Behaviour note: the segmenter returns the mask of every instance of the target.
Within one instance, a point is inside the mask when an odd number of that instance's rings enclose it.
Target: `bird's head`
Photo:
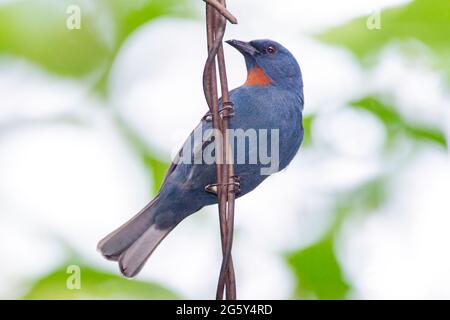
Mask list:
[[[225,41],[238,50],[245,58],[248,74],[245,85],[250,86],[264,86],[273,85],[288,89],[298,90],[303,87],[302,74],[299,66],[294,56],[284,47],[275,41],[263,39],[265,40],[255,40],[247,42],[236,40]]]

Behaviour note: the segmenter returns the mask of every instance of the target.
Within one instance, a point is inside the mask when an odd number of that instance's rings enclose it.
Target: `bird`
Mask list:
[[[233,130],[266,132],[269,149],[277,144],[278,160],[277,167],[268,174],[262,174],[262,170],[268,165],[260,159],[251,162],[251,152],[255,153],[255,147],[248,141],[244,139],[244,157],[238,160],[237,143],[232,148],[235,175],[239,178],[236,198],[242,197],[253,190],[272,174],[285,169],[297,153],[302,143],[304,132],[302,121],[304,101],[302,72],[298,63],[292,53],[276,41],[263,39],[248,42],[237,40],[225,41],[243,55],[247,70],[247,79],[243,85],[230,91],[229,97],[233,105],[233,116],[229,118],[229,128]],[[216,194],[205,191],[205,187],[213,185],[216,181],[216,170],[215,163],[211,163],[173,160],[170,165],[159,191],[153,200],[127,222],[103,238],[98,244],[97,249],[106,259],[118,262],[121,273],[126,277],[134,277],[139,273],[154,250],[160,243],[182,220],[206,206],[216,204],[218,199]],[[215,146],[214,139],[209,136],[190,147],[195,134],[195,129],[188,138],[178,155],[178,159],[195,159],[210,146]],[[203,135],[212,128],[212,122],[205,115],[197,127]],[[220,98],[219,103],[220,110],[224,109]]]

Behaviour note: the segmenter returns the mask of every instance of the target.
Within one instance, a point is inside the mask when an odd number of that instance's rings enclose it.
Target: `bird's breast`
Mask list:
[[[249,70],[247,75],[247,79],[244,85],[247,86],[267,86],[271,84],[272,84],[272,80],[270,78],[261,67],[257,66],[255,66],[255,67]]]

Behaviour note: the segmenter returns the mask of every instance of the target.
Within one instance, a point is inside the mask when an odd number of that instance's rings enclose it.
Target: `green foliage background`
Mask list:
[[[127,279],[118,275],[96,269],[79,261],[71,261],[69,260],[61,266],[39,279],[32,285],[30,291],[23,296],[23,299],[31,300],[54,299],[63,300],[80,299],[84,300],[105,299],[130,299],[134,300],[157,299],[179,299],[180,297],[170,290],[163,287],[159,284]],[[81,271],[79,275],[80,279],[82,279],[80,289],[76,288],[68,289],[67,282],[74,273],[67,266],[77,265]]]

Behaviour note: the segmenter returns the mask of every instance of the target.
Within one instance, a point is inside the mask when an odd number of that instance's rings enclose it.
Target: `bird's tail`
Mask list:
[[[157,197],[151,202],[135,216],[123,225],[108,235],[98,243],[97,247],[101,254],[109,260],[118,261],[120,270],[125,277],[134,277],[140,271],[147,260],[157,246],[173,228],[160,229],[154,223],[154,217],[156,210],[156,205],[158,201]]]

